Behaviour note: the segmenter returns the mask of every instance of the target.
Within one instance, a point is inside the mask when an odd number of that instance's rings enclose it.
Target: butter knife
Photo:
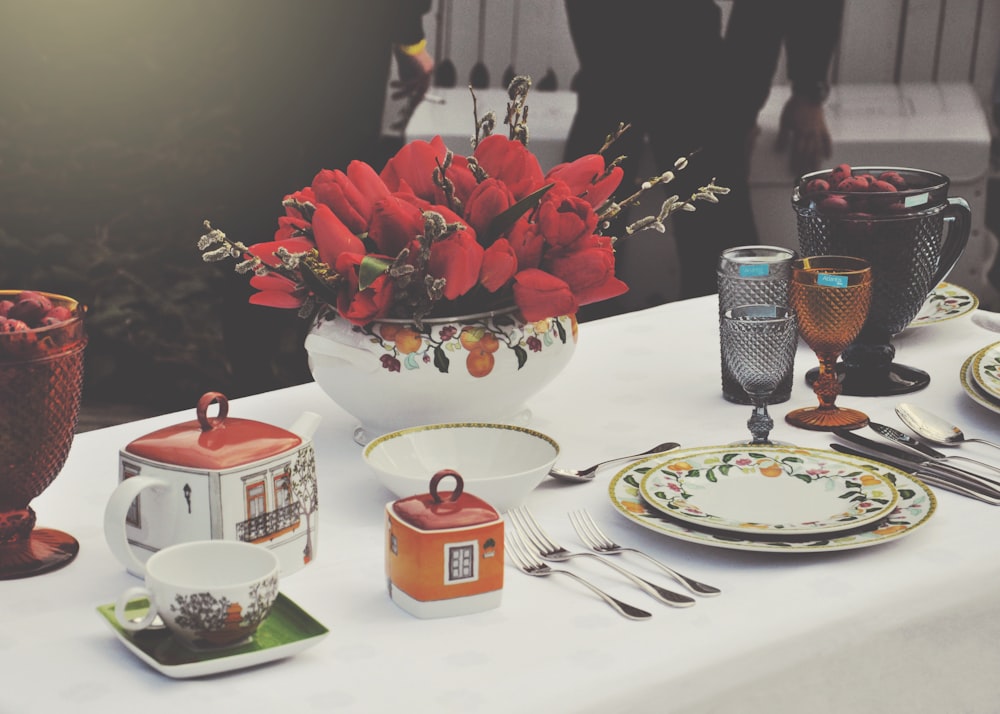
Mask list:
[[[893,427],[877,423],[869,422],[869,426],[883,437],[907,447],[918,453],[931,459],[948,461],[959,461],[972,464],[1000,475],[1000,468],[975,459],[963,456],[946,454]]]
[[[913,475],[930,484],[983,502],[995,506],[1000,506],[1000,495],[990,495],[996,493],[989,489],[981,491],[974,486],[965,484],[949,478],[935,475],[917,465],[915,466],[904,461],[895,459],[889,456],[873,456],[867,452],[837,443],[833,443],[829,446],[835,451],[866,459],[879,462]]]
[[[889,457],[906,465],[911,472],[918,468],[922,473],[952,480],[987,491],[992,496],[1000,498],[1000,484],[982,475],[955,466],[940,460],[928,459],[896,446],[866,438],[852,431],[837,428],[834,432],[840,438],[858,445],[871,452]]]

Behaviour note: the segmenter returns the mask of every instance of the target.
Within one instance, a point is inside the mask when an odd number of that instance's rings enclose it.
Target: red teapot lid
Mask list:
[[[472,494],[463,494],[464,482],[460,474],[453,470],[446,469],[437,472],[430,480],[430,493],[417,495],[398,500],[392,504],[393,512],[405,522],[422,530],[438,530],[474,526],[498,520],[498,513],[490,504]],[[452,492],[438,492],[438,484],[447,476],[453,477],[457,484]]]
[[[161,429],[136,439],[124,447],[127,453],[150,460],[183,467],[213,470],[223,470],[250,463],[276,455],[296,447],[302,443],[301,437],[285,429],[253,420],[228,418],[228,400],[222,393],[210,392],[201,396],[196,409],[197,419]],[[219,403],[219,414],[213,418],[208,417],[207,410],[214,401]]]

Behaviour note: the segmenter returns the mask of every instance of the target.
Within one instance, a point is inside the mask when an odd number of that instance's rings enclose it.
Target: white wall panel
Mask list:
[[[900,65],[898,72],[900,82],[921,82],[932,81],[934,76],[936,52],[935,50],[942,0],[909,0],[902,46],[896,50]],[[890,44],[894,46],[899,36],[898,31]]]
[[[972,54],[976,47],[977,38],[981,39],[980,29],[976,25],[977,20],[978,0],[942,0],[945,10],[941,29],[940,58],[936,81],[969,81],[972,64]],[[1000,27],[994,27],[994,37],[1000,31]]]
[[[880,0],[876,2],[846,2],[838,66],[837,81],[844,83],[872,82],[879,83],[894,81],[901,0]]]

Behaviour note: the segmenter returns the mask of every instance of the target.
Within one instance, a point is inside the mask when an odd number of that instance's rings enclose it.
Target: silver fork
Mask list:
[[[622,615],[628,618],[637,620],[652,617],[651,613],[628,604],[615,598],[579,576],[567,570],[553,569],[533,555],[530,547],[525,544],[515,530],[508,528],[505,532],[505,549],[506,553],[518,568],[529,575],[541,577],[557,574],[569,576],[586,586]]]
[[[586,510],[578,510],[568,514],[574,529],[587,546],[598,553],[611,555],[626,552],[636,553],[657,566],[669,575],[695,593],[706,596],[716,596],[722,591],[715,587],[701,583],[683,575],[643,552],[634,548],[620,546],[607,537]]]
[[[556,544],[541,528],[525,505],[508,512],[506,520],[537,550],[542,559],[557,562],[564,562],[576,557],[586,557],[594,559],[617,571],[649,594],[667,604],[678,607],[687,607],[695,604],[695,600],[688,596],[665,589],[638,576],[615,563],[591,552],[572,552]]]

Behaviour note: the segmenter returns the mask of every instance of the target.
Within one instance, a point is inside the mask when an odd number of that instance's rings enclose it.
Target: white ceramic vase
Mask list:
[[[553,379],[567,364],[578,341],[576,316],[564,316],[526,323],[514,307],[503,310],[459,317],[426,319],[419,326],[410,320],[388,319],[359,327],[330,311],[316,320],[305,340],[311,373],[327,395],[360,422],[355,431],[354,439],[361,445],[382,434],[417,425],[450,422],[482,421],[524,424],[531,417],[525,402]]]

